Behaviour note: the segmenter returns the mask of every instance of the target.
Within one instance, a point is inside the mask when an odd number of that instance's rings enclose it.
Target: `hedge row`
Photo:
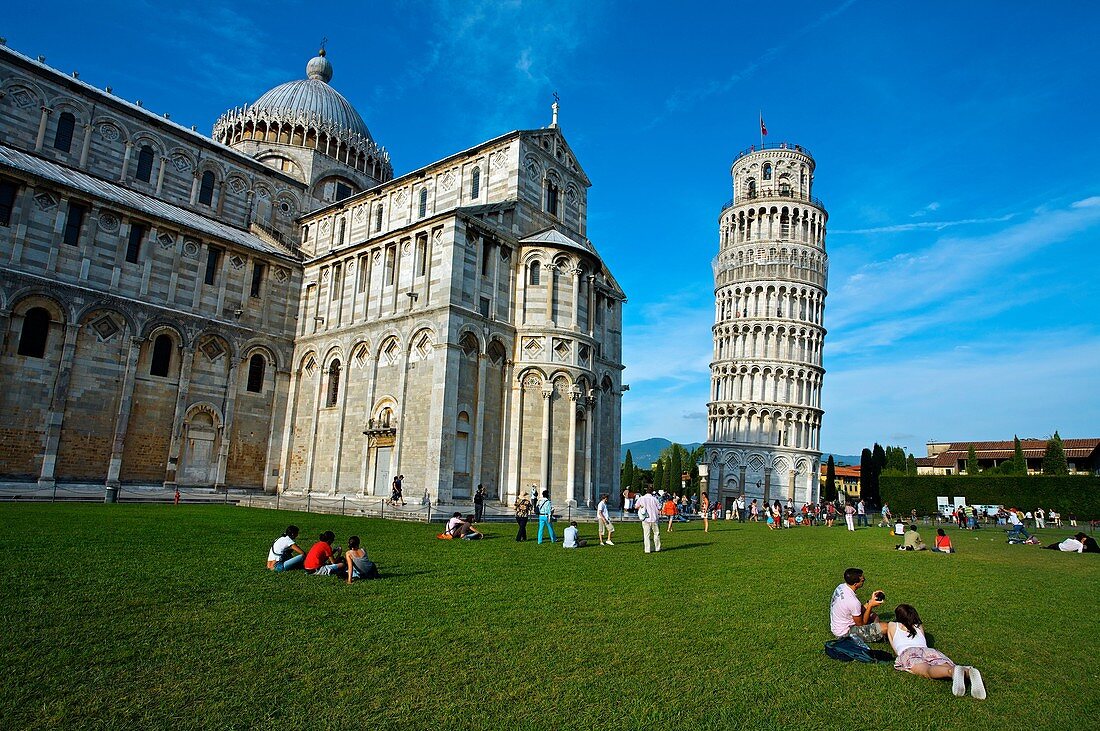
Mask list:
[[[884,476],[880,476],[880,489],[883,500],[888,501],[894,514],[905,514],[915,507],[921,515],[933,514],[937,509],[937,496],[965,497],[967,504],[1015,506],[1026,512],[1042,506],[1045,510],[1054,509],[1063,516],[1074,514],[1081,520],[1100,518],[1100,478],[1081,476],[1028,476],[1016,475],[994,476]]]

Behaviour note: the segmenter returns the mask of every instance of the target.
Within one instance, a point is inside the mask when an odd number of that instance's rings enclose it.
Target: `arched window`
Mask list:
[[[18,355],[35,358],[43,358],[45,354],[51,317],[46,309],[39,307],[33,307],[24,316],[23,325],[18,346]]]
[[[154,159],[154,153],[152,147],[148,145],[143,145],[139,151],[137,168],[136,179],[143,182],[150,182],[151,178]]]
[[[756,183],[755,179],[751,178],[747,182],[747,194],[749,198],[755,197],[756,193]]]
[[[174,344],[170,336],[166,334],[161,334],[155,339],[153,349],[150,367],[150,376],[167,377],[169,374],[172,353]]]
[[[528,284],[536,286],[540,284],[540,274],[541,266],[539,261],[533,261],[529,266]]]
[[[263,392],[263,386],[265,377],[266,363],[265,358],[260,354],[254,354],[249,361],[248,379],[246,388],[248,392],[259,393]]]
[[[380,232],[382,228],[383,218],[383,207],[380,203],[375,207],[374,232],[376,233]]]
[[[427,212],[428,198],[428,192],[426,188],[421,188],[419,195],[419,199],[418,216],[422,218],[426,216]]]
[[[558,202],[560,190],[558,186],[555,182],[548,180],[546,184],[546,194],[545,209],[547,213],[554,215],[558,215]]]
[[[772,167],[770,163],[764,163],[762,170],[762,176],[763,180],[772,180]]]
[[[53,145],[56,149],[65,152],[70,152],[75,126],[75,118],[73,114],[68,112],[62,112],[59,117]]]
[[[475,167],[472,172],[470,191],[470,197],[474,199],[479,198],[480,188],[480,179],[481,175],[479,167]]]
[[[326,406],[333,407],[337,406],[340,386],[340,361],[337,359],[332,362],[328,371],[329,382],[328,385]]]
[[[207,206],[211,205],[212,201],[215,180],[213,172],[208,170],[202,174],[200,188],[198,198],[199,203]]]

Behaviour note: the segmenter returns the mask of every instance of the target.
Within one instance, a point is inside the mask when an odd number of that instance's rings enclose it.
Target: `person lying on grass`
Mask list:
[[[986,690],[980,673],[975,667],[957,665],[942,652],[928,647],[921,619],[915,608],[907,604],[899,604],[894,611],[895,622],[879,622],[880,630],[887,636],[896,655],[895,669],[931,679],[952,679],[952,691],[955,696],[964,696],[966,692],[966,680],[970,682],[972,696],[977,699],[986,699]]]
[[[331,547],[336,535],[331,531],[326,531],[319,536],[318,542],[313,545],[307,554],[304,563],[305,570],[308,574],[320,576],[329,575],[337,575],[343,577],[344,567],[340,553],[340,549]]]
[[[279,572],[301,568],[305,558],[305,552],[297,545],[296,540],[300,529],[294,525],[289,525],[283,535],[275,541],[270,550],[267,562],[267,569]]]
[[[359,536],[351,536],[348,541],[348,549],[345,553],[344,558],[346,563],[345,570],[347,577],[347,583],[351,584],[353,580],[374,579],[379,577],[376,565],[368,559],[366,551],[362,548]]]
[[[1100,546],[1098,546],[1096,540],[1083,532],[1079,532],[1074,536],[1068,538],[1059,543],[1054,543],[1044,547],[1047,549],[1081,553],[1087,552],[1094,553],[1100,553]]]

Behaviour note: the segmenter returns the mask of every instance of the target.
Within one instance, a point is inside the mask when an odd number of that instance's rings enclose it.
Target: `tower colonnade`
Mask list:
[[[828,268],[825,241],[827,214],[822,202],[812,196],[814,162],[808,151],[798,146],[782,143],[743,152],[731,167],[733,197],[719,215],[719,252],[712,263],[715,282],[715,326],[706,451],[709,494],[726,504],[740,494],[766,501],[792,499],[798,504],[818,500],[818,476],[820,460],[821,394],[823,379],[824,318]]]

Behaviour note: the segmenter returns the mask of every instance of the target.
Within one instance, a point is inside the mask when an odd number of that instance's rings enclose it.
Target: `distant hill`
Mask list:
[[[672,442],[663,438],[652,438],[644,440],[622,444],[621,448],[620,461],[625,459],[626,452],[630,450],[634,464],[648,469],[652,463],[656,462],[663,450],[670,446]],[[690,451],[698,447],[701,443],[696,442],[681,444],[684,448]]]
[[[624,460],[627,450],[631,452],[633,462],[637,465],[647,469],[657,460],[663,450],[670,446],[671,442],[664,438],[657,437],[644,440],[621,444],[620,461]],[[860,463],[860,455],[849,455],[833,454],[835,463],[856,466]],[[698,447],[701,443],[695,442],[680,445],[690,451]],[[822,453],[822,464],[828,461],[829,453]]]

